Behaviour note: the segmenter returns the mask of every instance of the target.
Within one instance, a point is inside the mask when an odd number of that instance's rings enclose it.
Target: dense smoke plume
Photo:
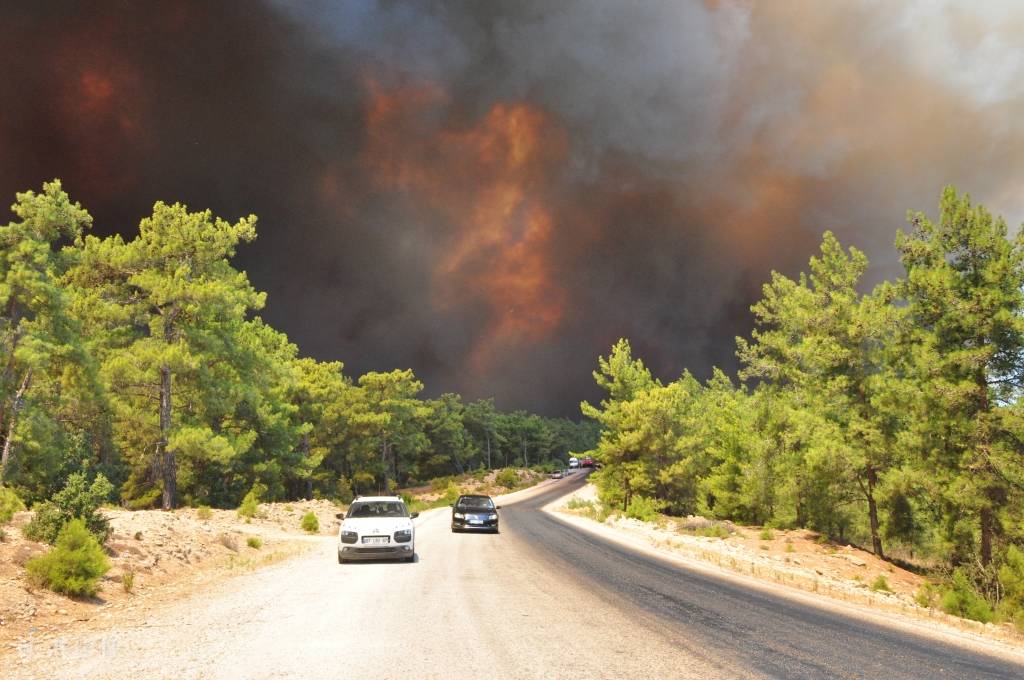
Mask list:
[[[660,375],[671,379],[685,367],[706,376],[713,364],[733,368],[733,336],[750,332],[749,307],[772,268],[791,273],[802,269],[826,228],[870,253],[874,280],[900,273],[890,243],[908,208],[932,210],[942,186],[953,182],[1016,223],[1024,213],[1020,184],[1024,173],[1024,53],[1019,44],[1024,12],[1009,6],[922,2],[896,9],[888,3],[617,2],[280,2],[38,3],[0,9],[5,65],[0,74],[0,193],[7,197],[55,176],[96,216],[97,232],[130,234],[155,199],[176,200],[232,218],[254,211],[260,218],[258,242],[242,251],[238,261],[269,299],[264,316],[315,357],[344,360],[351,372],[411,366],[434,393],[455,389],[470,397],[494,395],[502,406],[573,415],[580,398],[594,398],[590,369],[616,338],[627,336]]]

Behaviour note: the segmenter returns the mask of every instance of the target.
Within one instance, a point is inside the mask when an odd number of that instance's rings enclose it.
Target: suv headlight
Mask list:
[[[357,542],[358,536],[357,532],[348,530],[343,530],[341,533],[341,542],[347,544],[353,544]]]
[[[411,541],[412,535],[412,529],[403,529],[395,532],[394,536],[396,543],[406,543]]]
[[[453,515],[455,519],[464,519],[465,517],[464,513],[456,512]]]
[[[489,516],[489,519],[492,520],[496,520],[498,517],[499,516],[495,513],[491,513]]]

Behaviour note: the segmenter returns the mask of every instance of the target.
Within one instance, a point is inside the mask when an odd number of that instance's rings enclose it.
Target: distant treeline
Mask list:
[[[253,215],[231,224],[206,212],[190,212],[182,205],[157,203],[132,240],[86,236],[93,219],[53,181],[39,193],[20,193],[13,208],[17,220],[0,228],[0,481],[30,503],[51,497],[75,471],[92,478],[102,474],[115,484],[112,500],[137,508],[194,504],[234,507],[254,485],[265,486],[267,500],[319,496],[348,500],[354,493],[374,491],[476,468],[543,464],[595,446],[597,424],[496,411],[491,399],[465,403],[455,393],[428,400],[419,397],[423,387],[410,370],[370,373],[353,380],[342,373],[342,363],[301,358],[295,345],[255,315],[266,300],[230,262],[238,245],[256,238]]]
[[[600,421],[603,431],[595,453],[606,467],[595,476],[604,502],[627,510],[632,503],[656,504],[670,514],[696,513],[748,523],[808,528],[944,571],[961,591],[969,581],[991,605],[1024,619],[1024,431],[1021,391],[1024,386],[1024,242],[1020,233],[1009,236],[1005,223],[951,188],[943,194],[937,223],[920,214],[911,215],[911,230],[897,233],[896,245],[906,276],[863,293],[867,257],[855,248],[844,249],[832,234],[826,233],[818,256],[811,258],[808,272],[793,280],[775,272],[752,310],[757,324],[750,338],[737,340],[741,369],[735,381],[719,370],[704,384],[687,374],[665,385],[654,378],[623,339],[593,374],[608,396],[597,406],[583,403],[583,413]]]

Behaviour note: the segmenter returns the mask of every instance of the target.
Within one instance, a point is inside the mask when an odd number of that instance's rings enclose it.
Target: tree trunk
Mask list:
[[[391,464],[389,458],[389,442],[385,439],[382,443],[382,460],[384,464],[384,491],[385,495],[390,495],[390,482]]]
[[[174,453],[169,450],[168,442],[171,425],[172,407],[171,396],[172,381],[171,370],[169,366],[165,365],[160,368],[160,405],[159,409],[160,431],[160,440],[158,446],[158,457],[163,485],[162,500],[162,509],[169,510],[174,509],[176,502],[176,465]]]
[[[980,556],[982,565],[987,567],[992,562],[992,542],[994,531],[994,513],[992,507],[987,504],[980,511],[981,544],[980,546],[981,554]]]
[[[9,417],[8,426],[2,451],[0,455],[0,484],[2,484],[6,470],[10,460],[10,456],[12,448],[12,442],[19,413],[24,402],[24,398],[31,382],[32,371],[30,368],[26,373],[17,392],[14,397]]]
[[[491,444],[490,439],[489,432],[485,432],[485,435],[487,447],[487,467],[490,471],[491,467]]]
[[[884,559],[884,555],[882,543],[879,530],[879,524],[877,508],[877,504],[874,496],[874,492],[877,481],[877,471],[869,464],[866,471],[867,483],[866,496],[868,505],[873,552],[879,558]]]

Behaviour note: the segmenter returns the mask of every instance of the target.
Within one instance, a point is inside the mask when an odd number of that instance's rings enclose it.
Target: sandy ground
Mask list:
[[[0,655],[26,644],[29,640],[53,638],[72,627],[89,626],[88,622],[116,617],[124,609],[143,609],[160,600],[178,598],[220,578],[249,571],[303,552],[316,545],[315,538],[300,529],[301,516],[312,510],[318,517],[321,535],[335,534],[339,523],[334,514],[341,509],[328,501],[305,501],[288,504],[261,504],[257,517],[247,521],[232,510],[212,510],[210,519],[199,519],[195,509],[183,509],[172,512],[134,511],[112,508],[101,510],[110,520],[113,532],[106,545],[112,567],[103,580],[96,598],[73,599],[33,586],[25,577],[24,562],[46,551],[49,546],[24,539],[20,529],[30,520],[32,512],[19,513],[5,529],[6,540],[0,543]],[[126,591],[122,582],[126,573],[134,574],[131,592]],[[262,543],[258,549],[246,544],[251,536]]]
[[[872,553],[849,546],[821,543],[814,532],[773,530],[771,539],[762,538],[760,527],[731,526],[733,533],[727,538],[696,536],[694,529],[708,525],[702,518],[666,519],[650,523],[615,515],[600,523],[588,509],[568,509],[574,499],[594,502],[597,498],[595,486],[589,484],[544,508],[568,520],[581,529],[598,532],[605,537],[685,561],[690,566],[698,564],[755,581],[776,591],[782,586],[823,601],[831,600],[855,605],[861,611],[894,615],[970,642],[995,643],[998,650],[1024,651],[1024,637],[1012,624],[984,624],[947,615],[937,609],[920,607],[913,597],[925,578],[877,558]],[[872,590],[870,586],[879,575],[884,576],[890,591]]]

